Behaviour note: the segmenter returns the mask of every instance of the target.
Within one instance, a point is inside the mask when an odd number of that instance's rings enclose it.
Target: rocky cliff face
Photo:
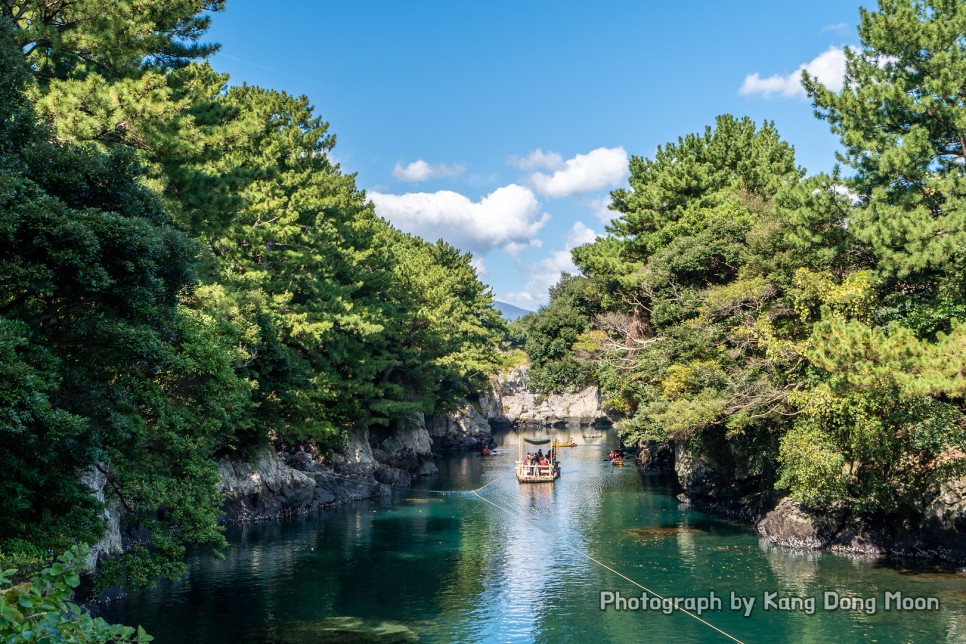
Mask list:
[[[479,397],[483,417],[495,424],[533,424],[552,425],[575,424],[589,425],[599,421],[608,421],[607,415],[602,408],[598,390],[593,386],[575,393],[540,395],[527,390],[525,382],[529,366],[523,366],[501,374],[491,380],[491,391]]]
[[[216,462],[220,476],[219,489],[224,497],[224,523],[259,521],[304,514],[348,502],[390,495],[392,487],[409,485],[415,477],[436,475],[437,469],[433,454],[465,448],[476,448],[491,439],[490,424],[472,405],[465,403],[449,414],[439,414],[426,419],[421,414],[387,428],[372,430],[360,422],[350,430],[346,446],[339,452],[325,457],[310,446],[265,445],[244,456],[223,457]],[[93,468],[80,478],[97,500],[105,504],[103,517],[108,527],[105,537],[90,550],[87,565],[92,571],[103,558],[122,554],[133,542],[122,530],[121,521],[123,508],[107,487],[107,479],[100,470]],[[100,598],[107,601],[109,594]]]
[[[92,546],[88,554],[86,564],[88,568],[94,568],[99,560],[123,553],[124,547],[121,526],[122,507],[117,498],[106,496],[107,479],[100,469],[92,468],[81,477],[80,482],[88,487],[91,491],[91,495],[99,502],[104,504],[102,518],[107,526],[105,534],[101,540]]]
[[[491,423],[588,424],[607,418],[601,409],[598,391],[593,386],[577,393],[542,397],[525,390],[526,367],[522,367],[494,379],[492,391],[480,398],[480,409],[466,402],[453,412],[424,418],[421,414],[383,429],[369,428],[360,423],[351,429],[345,448],[326,459],[308,446],[264,446],[243,457],[225,457],[217,461],[220,474],[219,488],[225,499],[225,522],[246,522],[302,514],[346,502],[391,494],[391,487],[409,485],[414,477],[436,475],[434,455],[452,450],[477,448],[491,439]],[[92,563],[100,557],[121,553],[124,546],[120,526],[121,511],[108,495],[105,517],[110,528],[103,541],[92,550]],[[85,480],[97,498],[104,501],[106,480],[94,469]]]
[[[265,446],[247,458],[225,458],[218,462],[221,475],[221,489],[225,497],[226,522],[252,521],[305,513],[350,501],[390,494],[391,487],[406,486],[416,477],[436,475],[437,469],[433,454],[455,449],[478,447],[490,438],[490,425],[470,404],[464,404],[451,414],[431,416],[428,420],[420,414],[382,429],[357,424],[351,431],[345,448],[327,460],[310,448]]]
[[[732,443],[721,440],[707,443],[699,453],[681,445],[673,445],[673,467],[683,491],[681,499],[699,509],[716,512],[738,519],[750,521],[758,518],[773,502],[768,486],[763,484],[761,474],[749,468],[750,458]]]
[[[426,425],[434,453],[440,453],[462,449],[474,449],[489,441],[491,437],[491,426],[485,417],[474,407],[468,403],[463,403],[453,413],[435,415],[426,420]]]
[[[254,521],[301,514],[331,506],[338,503],[389,494],[389,486],[378,482],[373,475],[373,468],[338,470],[330,464],[325,464],[314,454],[303,450],[278,452],[271,446],[264,446],[257,451],[253,458],[245,459],[226,458],[218,461],[221,478],[219,486],[225,498],[225,522]]]
[[[939,517],[927,511],[924,520],[913,519],[878,522],[857,517],[845,511],[812,511],[787,498],[783,499],[756,524],[758,532],[774,543],[789,547],[804,549],[823,549],[865,555],[892,555],[936,558],[960,564],[966,563],[966,539],[962,538],[966,530],[966,480],[962,479],[948,483],[929,509],[939,506],[952,507],[951,513]]]
[[[435,475],[437,471],[432,452],[432,443],[423,415],[419,414],[411,419],[394,423],[390,427],[383,430],[371,430],[369,439],[379,476],[385,482],[395,485],[408,485],[413,477]]]
[[[651,440],[641,441],[638,447],[637,462],[640,469],[652,472],[672,472],[675,468],[674,450],[669,444]]]
[[[754,524],[759,533],[778,545],[800,549],[825,549],[856,554],[932,557],[963,564],[966,560],[966,477],[948,482],[926,508],[923,516],[881,522],[859,517],[844,510],[813,511],[803,507],[789,498],[777,496],[749,467],[750,455],[723,441],[705,446],[700,455],[680,445],[673,447],[673,467],[683,491],[679,499],[701,510],[715,512]],[[664,469],[669,445],[655,443],[640,445],[639,464],[644,468]]]

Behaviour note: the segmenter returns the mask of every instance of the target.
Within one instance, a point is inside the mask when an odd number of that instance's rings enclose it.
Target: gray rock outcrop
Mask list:
[[[680,498],[697,509],[715,512],[746,521],[753,521],[760,517],[772,502],[771,496],[762,489],[760,477],[749,469],[749,458],[734,445],[725,441],[716,441],[708,443],[700,454],[680,444],[674,445],[674,469],[683,492]]]
[[[950,480],[941,487],[938,495],[928,507],[926,511],[926,524],[938,536],[946,532],[957,532],[961,535],[966,533],[966,477]]]
[[[966,477],[961,477],[947,482],[940,488],[939,493],[926,509],[924,536],[945,552],[949,553],[948,557],[961,561],[966,561],[966,505]]]
[[[220,476],[219,488],[225,499],[225,522],[254,521],[305,513],[341,502],[388,494],[388,490],[370,475],[364,477],[360,471],[340,473],[318,462],[312,455],[302,451],[289,455],[288,463],[272,446],[263,446],[249,459],[223,458],[218,461]]]
[[[124,549],[123,537],[121,527],[122,506],[118,499],[105,493],[107,485],[107,478],[101,470],[96,467],[92,467],[80,477],[80,482],[91,490],[91,495],[95,500],[104,505],[101,516],[107,526],[104,536],[95,544],[90,549],[85,563],[88,568],[94,568],[101,559],[123,553]]]
[[[756,526],[760,534],[767,537],[774,543],[788,547],[803,549],[818,549],[830,547],[841,525],[841,519],[828,514],[821,516],[808,512],[790,498],[783,498],[776,507],[765,515]]]
[[[640,468],[646,471],[657,472],[670,472],[674,471],[675,464],[674,451],[672,447],[666,443],[652,440],[646,440],[639,443],[638,450],[637,461]]]
[[[438,471],[433,458],[432,443],[423,414],[416,414],[413,418],[392,423],[390,427],[384,430],[371,430],[369,441],[372,446],[372,454],[376,462],[386,467],[398,470],[409,477],[435,475]]]
[[[777,545],[800,549],[825,549],[853,554],[877,556],[889,554],[901,556],[923,556],[961,563],[966,562],[966,543],[963,539],[962,509],[966,507],[966,492],[962,479],[947,483],[930,506],[923,523],[911,517],[904,520],[895,519],[881,523],[843,511],[828,510],[814,511],[803,507],[789,498],[784,498],[756,524],[758,532]]]
[[[495,424],[532,424],[551,425],[574,424],[586,425],[609,420],[602,407],[598,390],[594,385],[574,393],[541,395],[528,390],[525,384],[529,366],[523,366],[500,374],[491,380],[491,391],[479,397],[483,417]]]
[[[883,518],[863,516],[844,508],[813,510],[775,492],[771,477],[755,469],[754,447],[727,440],[725,436],[706,432],[697,451],[681,444],[673,445],[673,468],[683,492],[678,498],[697,509],[726,515],[755,525],[759,533],[776,545],[803,550],[825,549],[852,554],[877,556],[889,555],[937,558],[963,565],[966,560],[966,476],[946,482],[934,497],[919,510],[907,510],[906,515]],[[643,440],[639,446],[638,463],[644,469],[661,469],[666,466],[670,445]]]
[[[427,419],[426,426],[432,442],[432,449],[434,453],[439,453],[456,450],[477,448],[489,441],[492,435],[490,425],[486,418],[474,407],[468,403],[463,403],[453,413],[433,415]]]

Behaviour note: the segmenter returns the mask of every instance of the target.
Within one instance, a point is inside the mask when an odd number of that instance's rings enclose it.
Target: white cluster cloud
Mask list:
[[[472,267],[476,270],[477,276],[481,278],[485,276],[487,272],[487,267],[484,258],[478,256],[474,256],[470,263]]]
[[[553,171],[559,169],[564,165],[564,161],[561,155],[555,152],[545,152],[539,148],[524,157],[510,157],[509,162],[512,166],[525,170],[544,169]]]
[[[461,194],[451,191],[428,193],[387,194],[376,192],[367,193],[379,215],[387,219],[400,229],[432,241],[441,238],[463,250],[482,256],[494,247],[523,242],[529,244],[550,218],[549,214],[541,211],[540,204],[530,189],[514,184],[499,188],[476,202]]]
[[[575,273],[579,270],[572,261],[571,250],[580,245],[592,242],[596,237],[596,233],[582,222],[577,221],[567,235],[564,249],[555,251],[545,258],[530,265],[530,276],[523,290],[506,293],[502,298],[512,304],[525,308],[535,308],[547,302],[549,289],[559,281],[562,272]]]
[[[612,201],[609,195],[590,200],[589,204],[595,217],[606,224],[611,222],[618,213],[609,209],[609,207]]]
[[[403,231],[418,235],[429,241],[443,239],[457,247],[474,254],[473,265],[481,277],[487,273],[487,254],[497,247],[512,257],[517,266],[524,250],[541,248],[544,244],[538,236],[551,218],[543,209],[540,197],[555,198],[594,192],[614,187],[625,181],[628,173],[628,156],[623,147],[602,147],[566,160],[557,152],[534,149],[525,156],[508,158],[508,163],[527,172],[526,185],[511,184],[500,187],[475,200],[454,191],[391,193],[384,187],[370,189],[368,194],[378,214]],[[521,291],[507,293],[503,299],[523,307],[533,307],[546,302],[549,288],[557,282],[563,272],[575,273],[578,269],[571,260],[571,249],[596,239],[595,231],[578,220],[567,233],[564,248],[526,266],[526,283]],[[430,164],[422,159],[405,165],[397,164],[391,173],[397,180],[415,182],[437,177],[455,177],[466,170],[462,165]],[[592,193],[582,198],[595,216],[606,222],[611,218],[606,208],[610,201],[607,196],[594,198]]]
[[[741,95],[761,94],[766,97],[776,95],[784,97],[804,97],[805,93],[801,83],[801,76],[803,71],[807,71],[810,75],[815,77],[824,85],[834,91],[840,91],[843,85],[845,70],[845,52],[843,48],[833,46],[809,62],[801,65],[792,73],[785,75],[776,74],[762,79],[757,72],[746,77],[738,92]]]
[[[529,176],[529,182],[543,195],[552,198],[557,198],[615,186],[624,180],[628,173],[628,156],[623,147],[607,148],[602,147],[593,150],[586,154],[579,154],[568,160],[550,174],[534,173]],[[544,158],[550,156],[537,149],[528,159],[539,153]]]
[[[417,160],[404,166],[397,163],[391,173],[393,177],[401,181],[412,182],[419,182],[432,178],[453,177],[461,175],[465,170],[465,166],[458,164],[431,164],[423,160]]]
[[[594,230],[585,225],[580,221],[576,221],[566,239],[566,248],[568,251],[578,246],[593,242],[597,236]]]
[[[569,250],[560,250],[554,252],[549,256],[530,266],[530,277],[524,289],[520,291],[507,292],[501,299],[520,307],[532,310],[547,302],[549,289],[558,282],[562,272],[574,273],[578,268],[573,264]]]
[[[847,197],[853,205],[858,205],[862,200],[861,195],[850,190],[847,186],[840,184],[836,184],[831,187],[831,190],[835,193]]]

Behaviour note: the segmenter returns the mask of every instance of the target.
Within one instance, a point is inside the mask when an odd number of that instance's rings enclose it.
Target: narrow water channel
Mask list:
[[[800,552],[772,546],[748,527],[696,511],[678,502],[668,479],[639,474],[634,466],[612,467],[605,459],[616,438],[611,431],[555,432],[563,440],[573,435],[579,447],[561,450],[562,476],[555,484],[519,485],[512,474],[518,436],[514,431],[496,435],[501,449],[497,455],[461,454],[440,460],[440,475],[411,489],[398,490],[391,500],[365,502],[296,520],[231,527],[225,560],[216,560],[204,553],[191,557],[187,576],[108,607],[106,619],[144,626],[159,642],[538,641],[598,641],[729,642],[729,635],[744,642],[966,642],[966,575],[824,552]],[[713,605],[700,616],[707,624],[678,610],[666,615],[657,607],[616,610],[616,597],[641,599],[641,588],[606,567],[667,598],[705,598]],[[899,596],[910,609],[895,610]],[[478,496],[461,492],[485,486]],[[916,611],[916,596],[928,609]],[[732,593],[741,606],[732,611]],[[608,608],[600,610],[602,591]]]

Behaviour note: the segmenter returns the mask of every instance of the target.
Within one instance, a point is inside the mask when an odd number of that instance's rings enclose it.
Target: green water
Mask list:
[[[634,467],[614,468],[604,461],[614,434],[588,440],[573,432],[581,447],[561,451],[562,477],[554,484],[520,486],[512,476],[517,434],[498,435],[502,450],[497,456],[461,455],[440,461],[440,476],[384,501],[360,503],[303,519],[231,528],[230,545],[223,562],[202,554],[192,558],[187,576],[109,607],[105,618],[145,626],[160,642],[473,641],[593,641],[726,642],[732,640],[682,612],[599,610],[600,591],[618,591],[625,597],[640,597],[642,590],[599,564],[604,564],[653,591],[672,597],[708,597],[711,590],[724,601],[721,609],[704,612],[702,619],[745,642],[966,642],[966,574],[907,569],[896,564],[829,553],[800,552],[774,547],[747,527],[689,509],[676,499],[667,479],[639,474]],[[939,611],[885,611],[885,592],[938,599]],[[825,592],[877,601],[874,610],[822,610]],[[764,609],[765,592],[799,601],[798,610]],[[730,608],[730,594],[757,599],[749,617]],[[496,507],[470,494],[437,494],[429,489],[468,490],[490,484],[479,493]],[[807,598],[815,598],[815,614],[807,614]],[[594,562],[562,544],[568,544],[600,562]]]

